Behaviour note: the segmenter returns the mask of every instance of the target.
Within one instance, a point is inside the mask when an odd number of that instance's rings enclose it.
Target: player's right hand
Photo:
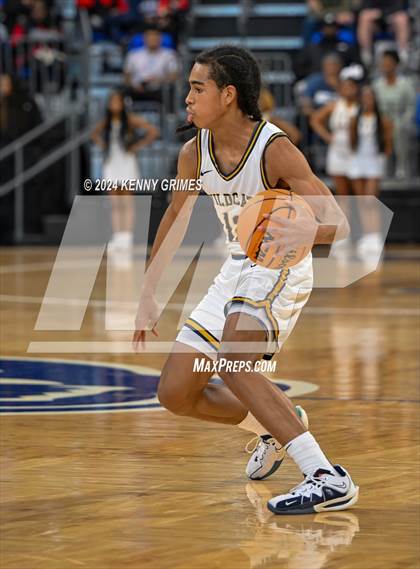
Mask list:
[[[132,344],[134,351],[139,351],[139,346],[143,351],[146,346],[146,332],[150,330],[155,337],[159,336],[156,326],[159,315],[159,308],[154,296],[147,296],[140,299],[139,305],[135,321],[135,330],[133,335]]]

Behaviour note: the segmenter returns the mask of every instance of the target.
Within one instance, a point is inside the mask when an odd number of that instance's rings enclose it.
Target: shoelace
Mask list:
[[[258,436],[253,437],[250,441],[249,440],[245,447],[245,451],[249,454],[252,454],[257,448],[260,444],[264,442],[261,438],[261,437],[257,435]],[[254,445],[251,450],[250,448],[249,448],[252,443]]]
[[[320,488],[326,484],[326,480],[320,478],[313,475],[308,475],[302,482],[290,490],[292,491],[288,492],[293,495],[295,494],[299,494],[303,495],[313,488]]]
[[[260,436],[256,436],[249,441],[245,447],[245,451],[250,455],[256,451],[258,459],[262,459],[269,445],[274,443],[273,439],[269,439],[268,441],[263,440]],[[255,442],[254,446],[250,450],[250,445]]]

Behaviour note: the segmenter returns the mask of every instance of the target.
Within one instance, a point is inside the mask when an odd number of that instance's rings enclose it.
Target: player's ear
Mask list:
[[[224,89],[224,98],[226,105],[230,105],[233,101],[237,99],[237,91],[235,86],[231,85],[227,85]]]

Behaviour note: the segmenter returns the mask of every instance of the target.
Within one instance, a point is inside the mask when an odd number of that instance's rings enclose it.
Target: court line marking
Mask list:
[[[0,267],[0,274],[9,274],[27,272],[33,272],[47,270],[51,270],[57,262],[60,269],[72,269],[85,266],[89,268],[91,267],[93,261],[97,262],[98,258],[95,255],[94,257],[81,259],[78,256],[73,259],[63,260],[54,260],[38,262],[20,263],[13,264]],[[215,262],[225,260],[225,255],[221,256],[217,254],[206,255],[206,260],[213,261]],[[137,255],[133,260],[133,267],[136,262],[144,262],[144,255]],[[191,253],[187,251],[184,253],[179,255],[178,259],[190,258]],[[103,261],[105,258],[105,253],[102,257]]]
[[[56,259],[48,261],[10,264],[0,267],[0,274],[9,274],[25,272],[39,271],[52,269],[56,263]],[[420,259],[420,253],[416,250],[396,252],[390,251],[385,254],[385,261],[400,261],[416,260]],[[60,268],[71,269],[84,266],[90,267],[93,260],[97,261],[97,256],[91,258],[81,259],[78,257],[73,260],[62,260],[58,261]],[[225,254],[220,254],[216,251],[207,254],[208,261],[217,261],[225,259]],[[193,247],[191,250],[187,250],[179,255],[179,258],[190,257],[192,251],[197,251]],[[141,256],[137,258],[141,260]],[[137,261],[135,257],[134,262]]]
[[[370,402],[391,403],[401,403],[418,404],[420,403],[420,399],[407,399],[385,398],[361,398],[343,397],[321,396],[310,396],[300,395],[299,399],[326,401],[342,401],[361,402],[372,403]]]
[[[395,403],[416,404],[420,403],[420,400],[416,399],[378,398],[367,398],[345,397],[314,395],[294,393],[293,388],[296,383],[295,389],[300,384],[313,387],[310,391],[305,393],[310,393],[319,389],[319,385],[314,383],[315,377],[311,381],[305,380],[301,380],[279,377],[270,378],[275,382],[288,382],[292,384],[292,388],[289,396],[301,399],[315,401],[344,401],[366,403],[376,402],[379,403]],[[131,365],[123,363],[110,362],[104,361],[55,358],[37,358],[3,355],[2,359],[9,359],[19,361],[33,361],[57,363],[80,364],[94,367],[99,366],[109,367],[117,369],[125,369],[137,373],[147,373],[159,376],[160,370],[145,366]],[[145,411],[149,412],[158,411],[166,411],[162,406],[157,407],[145,407],[125,409],[112,408],[112,413],[132,412]],[[28,415],[49,414],[47,415],[63,414],[64,411],[33,411],[29,413],[18,413],[21,415]],[[74,410],[65,412],[68,414],[91,413],[96,413],[105,412],[102,410]],[[16,415],[16,412],[10,412],[4,411],[0,415]]]
[[[0,268],[0,274],[9,274],[27,272],[33,272],[52,269],[55,265],[55,261],[46,261],[40,262],[23,264],[7,265]],[[58,262],[60,269],[72,269],[85,266],[87,267],[91,267],[92,261],[97,259],[95,258],[90,259],[75,259],[66,261],[62,260]]]
[[[141,400],[122,403],[103,409],[104,404],[93,404],[89,405],[81,404],[68,404],[72,409],[68,411],[64,405],[61,409],[56,405],[51,405],[42,410],[36,403],[28,403],[24,406],[19,406],[19,410],[15,409],[9,410],[0,404],[0,416],[9,415],[41,415],[101,413],[113,413],[153,411],[167,411],[159,404],[157,393],[154,397]],[[145,366],[103,361],[56,358],[32,358],[34,357],[0,355],[0,372],[1,370],[1,360],[7,360],[43,363],[58,363],[98,367],[113,368],[119,371],[123,369],[139,375],[151,375],[159,378],[162,370]],[[302,394],[313,393],[319,389],[319,385],[309,381],[300,379],[292,379],[278,376],[269,378],[276,385],[289,385],[287,392],[289,397],[298,397]],[[222,382],[217,374],[213,374],[210,381]],[[72,407],[82,407],[76,410]],[[148,406],[152,404],[157,404],[157,406]]]
[[[332,314],[372,316],[395,316],[420,317],[420,308],[398,308],[386,307],[370,308],[322,307],[314,307],[308,306],[303,309],[303,314],[325,315]],[[5,302],[27,304],[32,304],[59,305],[86,306],[86,300],[51,297],[25,296],[20,296],[0,294],[0,302]],[[110,301],[92,299],[88,301],[88,306],[99,308],[108,307],[114,310],[118,308],[122,310],[129,310],[135,313],[138,307],[138,303],[136,302],[109,300]],[[169,310],[173,310],[194,309],[201,299],[201,296],[196,303],[168,303],[165,308]]]

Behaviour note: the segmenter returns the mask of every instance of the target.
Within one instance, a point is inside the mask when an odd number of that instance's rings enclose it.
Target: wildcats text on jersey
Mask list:
[[[228,207],[234,205],[242,207],[253,197],[248,195],[235,193],[229,194],[226,193],[222,194],[211,194],[214,201],[218,206],[223,207]]]

